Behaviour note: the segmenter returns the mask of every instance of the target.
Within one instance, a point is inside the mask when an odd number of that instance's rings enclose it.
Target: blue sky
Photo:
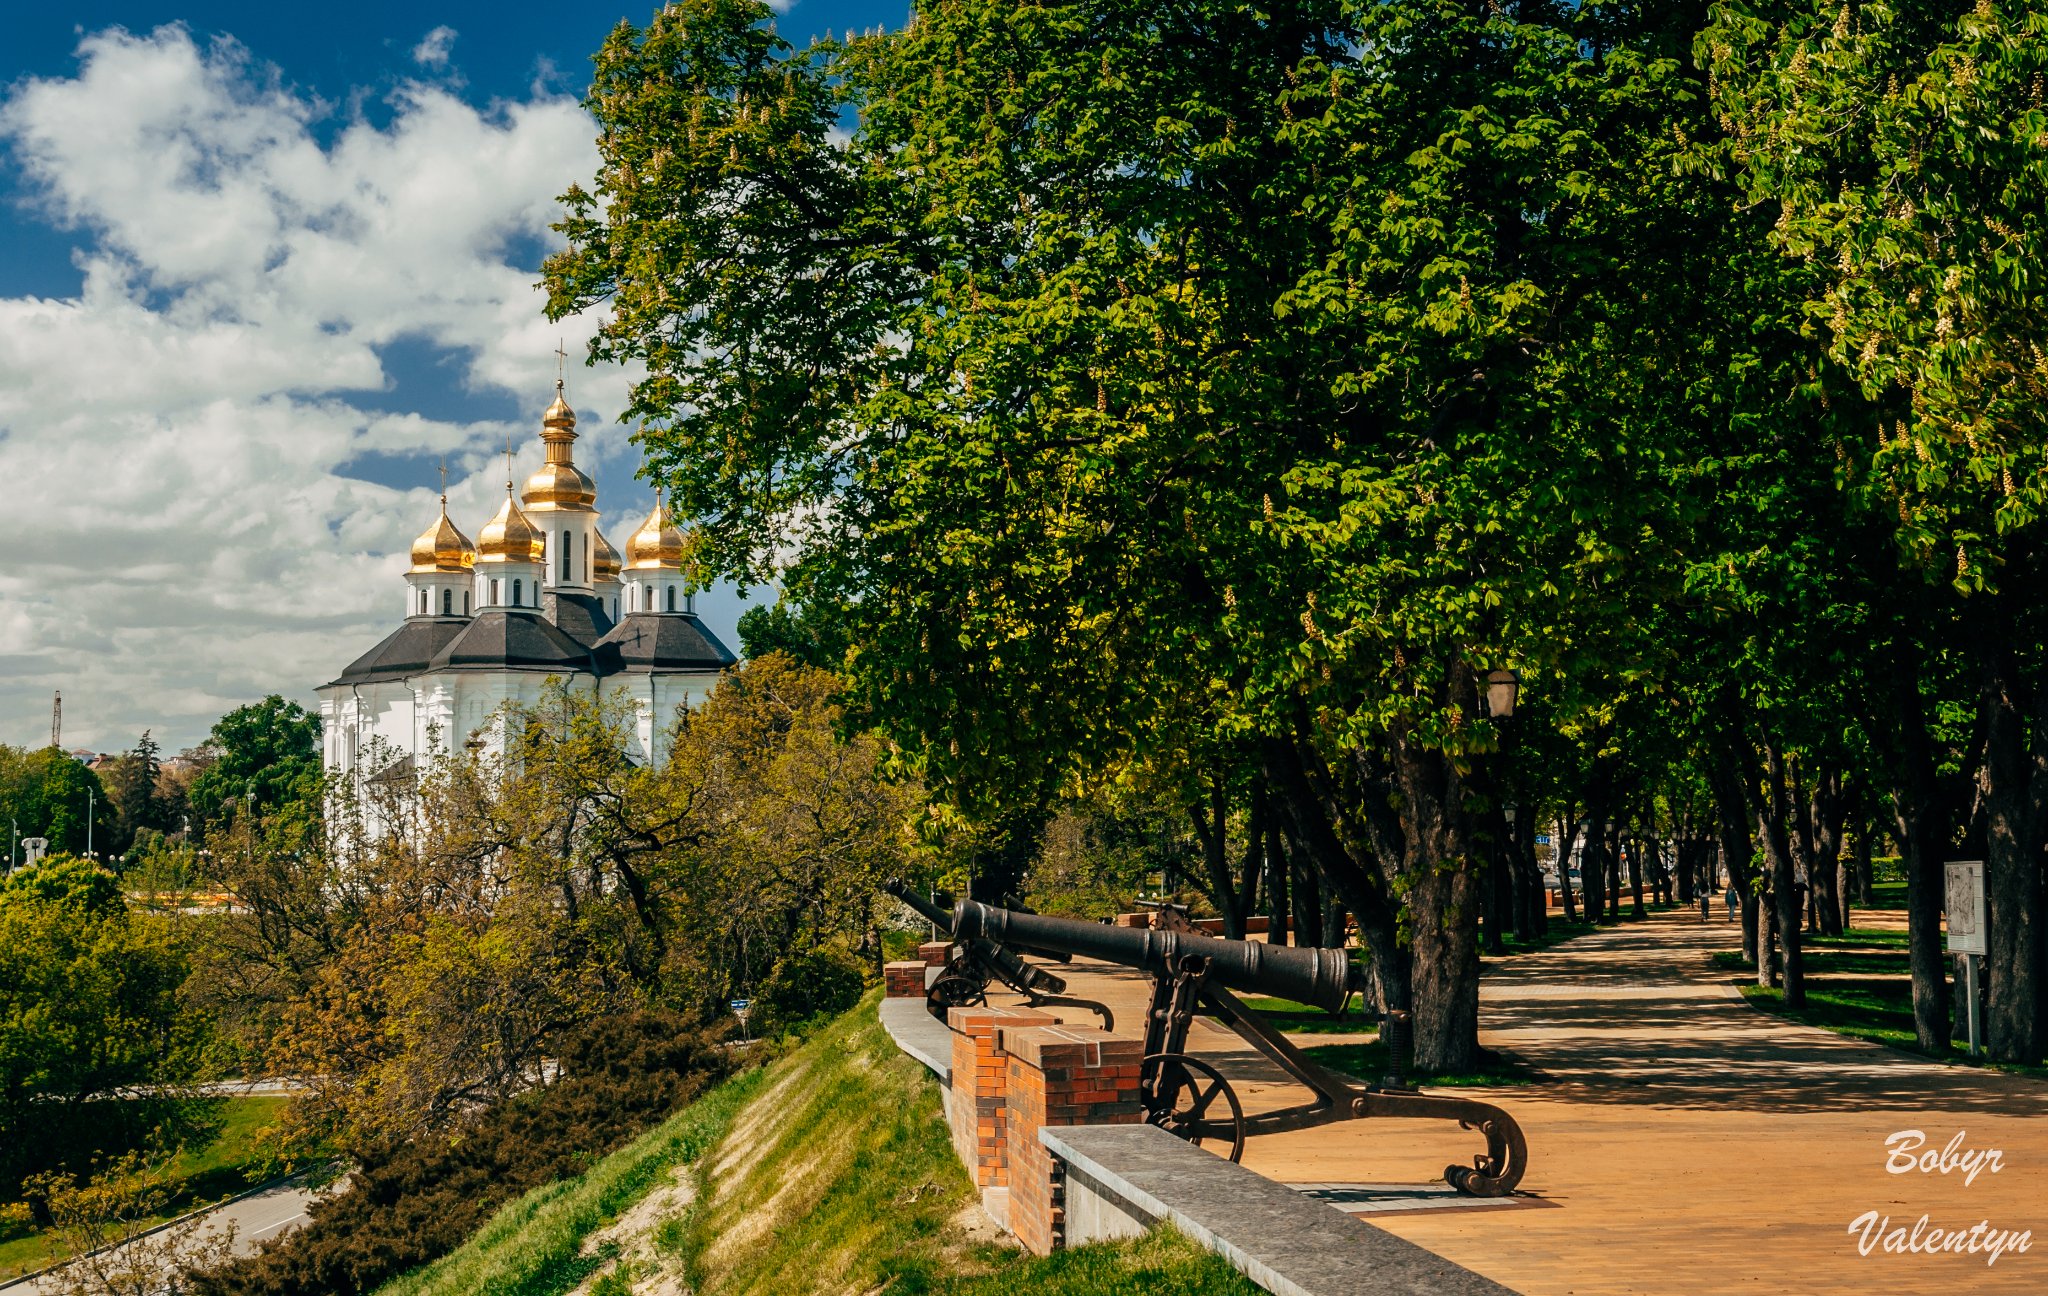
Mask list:
[[[36,487],[4,509],[9,564],[0,569],[0,741],[42,742],[52,689],[64,690],[67,745],[123,749],[147,726],[171,749],[197,741],[221,710],[271,691],[302,698],[394,626],[402,611],[402,550],[432,516],[437,463],[449,460],[451,513],[472,537],[503,495],[502,442],[514,437],[523,477],[538,460],[538,416],[551,394],[557,338],[575,355],[591,321],[547,325],[531,283],[551,242],[552,196],[593,170],[589,123],[578,106],[592,53],[619,18],[644,22],[650,6],[362,4],[346,8],[257,4],[10,4],[0,54],[0,478]],[[582,370],[572,358],[569,397],[581,416],[579,458],[597,476],[606,530],[618,544],[650,504],[617,414],[630,374]],[[788,39],[903,21],[905,0],[800,0],[777,20]],[[736,648],[737,592],[719,588],[699,597],[707,622]]]

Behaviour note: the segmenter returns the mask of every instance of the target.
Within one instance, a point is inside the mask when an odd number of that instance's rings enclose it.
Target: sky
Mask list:
[[[617,20],[645,21],[652,4],[361,4],[340,9],[265,3],[0,4],[0,432],[0,742],[46,744],[52,691],[64,693],[64,746],[122,751],[146,729],[171,752],[200,741],[220,713],[273,692],[313,704],[315,689],[394,628],[404,613],[406,548],[435,516],[440,462],[447,461],[450,516],[472,539],[502,499],[508,435],[520,481],[540,462],[539,417],[552,396],[558,343],[569,351],[568,398],[579,415],[577,461],[597,478],[604,530],[619,549],[653,502],[619,414],[632,373],[581,364],[594,317],[548,323],[536,283],[541,258],[558,245],[556,195],[595,172],[594,125],[579,105],[592,54]],[[781,32],[797,44],[818,33],[901,23],[907,0],[779,0]],[[727,585],[698,596],[707,625],[736,650],[741,594]]]

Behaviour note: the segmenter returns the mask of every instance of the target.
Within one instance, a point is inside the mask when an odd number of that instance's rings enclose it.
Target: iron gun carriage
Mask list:
[[[1247,1137],[1368,1118],[1449,1119],[1484,1136],[1487,1148],[1469,1165],[1450,1165],[1444,1181],[1467,1196],[1494,1197],[1511,1193],[1528,1166],[1526,1141],[1516,1121],[1499,1107],[1472,1099],[1421,1093],[1393,1077],[1378,1085],[1318,1065],[1231,992],[1280,997],[1339,1012],[1352,992],[1363,988],[1363,969],[1342,949],[1299,948],[1217,938],[1186,930],[1117,927],[1024,913],[962,900],[949,923],[955,942],[990,941],[1002,946],[1050,950],[1120,965],[1146,973],[1152,979],[1140,1086],[1148,1121],[1186,1139],[1227,1142],[1229,1160],[1239,1160]],[[1199,1009],[1212,1014],[1314,1095],[1308,1103],[1248,1115],[1228,1081],[1212,1064],[1187,1053],[1188,1032]],[[1406,1028],[1405,1017],[1388,1024]]]
[[[926,991],[927,1010],[943,1021],[949,1008],[976,1006],[985,1003],[988,983],[998,981],[1024,997],[1032,1007],[1059,1005],[1081,1008],[1101,1015],[1104,1030],[1114,1029],[1114,1017],[1109,1007],[1093,1001],[1065,997],[1066,980],[1023,959],[1022,953],[1064,964],[1073,957],[1067,953],[1027,946],[1014,947],[998,939],[985,936],[959,937],[954,930],[954,916],[896,879],[885,880],[882,888],[953,939],[948,963]]]

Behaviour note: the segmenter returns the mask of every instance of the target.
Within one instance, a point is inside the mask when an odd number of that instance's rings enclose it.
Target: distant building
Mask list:
[[[70,750],[68,755],[77,762],[89,768],[93,768],[103,757],[98,753],[90,749],[79,748]]]
[[[665,734],[678,706],[703,698],[737,657],[698,620],[681,571],[682,535],[664,515],[660,499],[620,555],[599,531],[595,483],[572,463],[575,419],[559,383],[540,432],[547,458],[516,500],[508,479],[506,501],[472,543],[449,519],[444,493],[439,517],[412,544],[403,624],[319,690],[327,772],[363,778],[424,765],[431,756],[479,742],[498,745],[486,723],[502,704],[537,702],[548,677],[633,699],[637,712],[632,756],[643,763],[665,759]]]

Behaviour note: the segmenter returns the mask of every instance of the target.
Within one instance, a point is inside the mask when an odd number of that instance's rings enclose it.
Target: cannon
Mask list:
[[[1190,931],[1115,927],[1008,910],[962,900],[949,925],[956,943],[980,941],[1053,950],[1128,967],[1149,974],[1152,988],[1146,1019],[1140,1093],[1148,1121],[1197,1144],[1209,1139],[1228,1146],[1228,1160],[1240,1160],[1247,1137],[1369,1118],[1450,1119],[1483,1135],[1487,1148],[1468,1165],[1447,1166],[1443,1179],[1460,1193],[1480,1198],[1511,1194],[1527,1168],[1527,1145],[1518,1123],[1502,1109],[1481,1101],[1419,1092],[1393,1076],[1376,1085],[1314,1063],[1231,992],[1276,996],[1337,1012],[1364,981],[1363,970],[1342,950],[1287,947],[1221,939]],[[1209,1063],[1186,1053],[1188,1031],[1199,1010],[1207,1010],[1314,1095],[1309,1103],[1248,1115],[1227,1080]],[[1388,1016],[1390,1051],[1398,1051],[1406,1014]]]
[[[1032,1007],[1055,1005],[1076,1007],[1099,1014],[1105,1030],[1113,1029],[1114,1017],[1109,1007],[1094,1001],[1065,997],[1066,983],[1061,977],[1024,961],[1018,950],[1057,962],[1069,961],[1072,955],[1029,947],[1014,948],[997,939],[979,936],[962,939],[953,935],[954,917],[899,880],[891,878],[883,883],[883,889],[953,938],[949,962],[925,992],[928,1010],[943,1022],[949,1008],[983,1005],[989,981],[999,981],[1024,997]]]

